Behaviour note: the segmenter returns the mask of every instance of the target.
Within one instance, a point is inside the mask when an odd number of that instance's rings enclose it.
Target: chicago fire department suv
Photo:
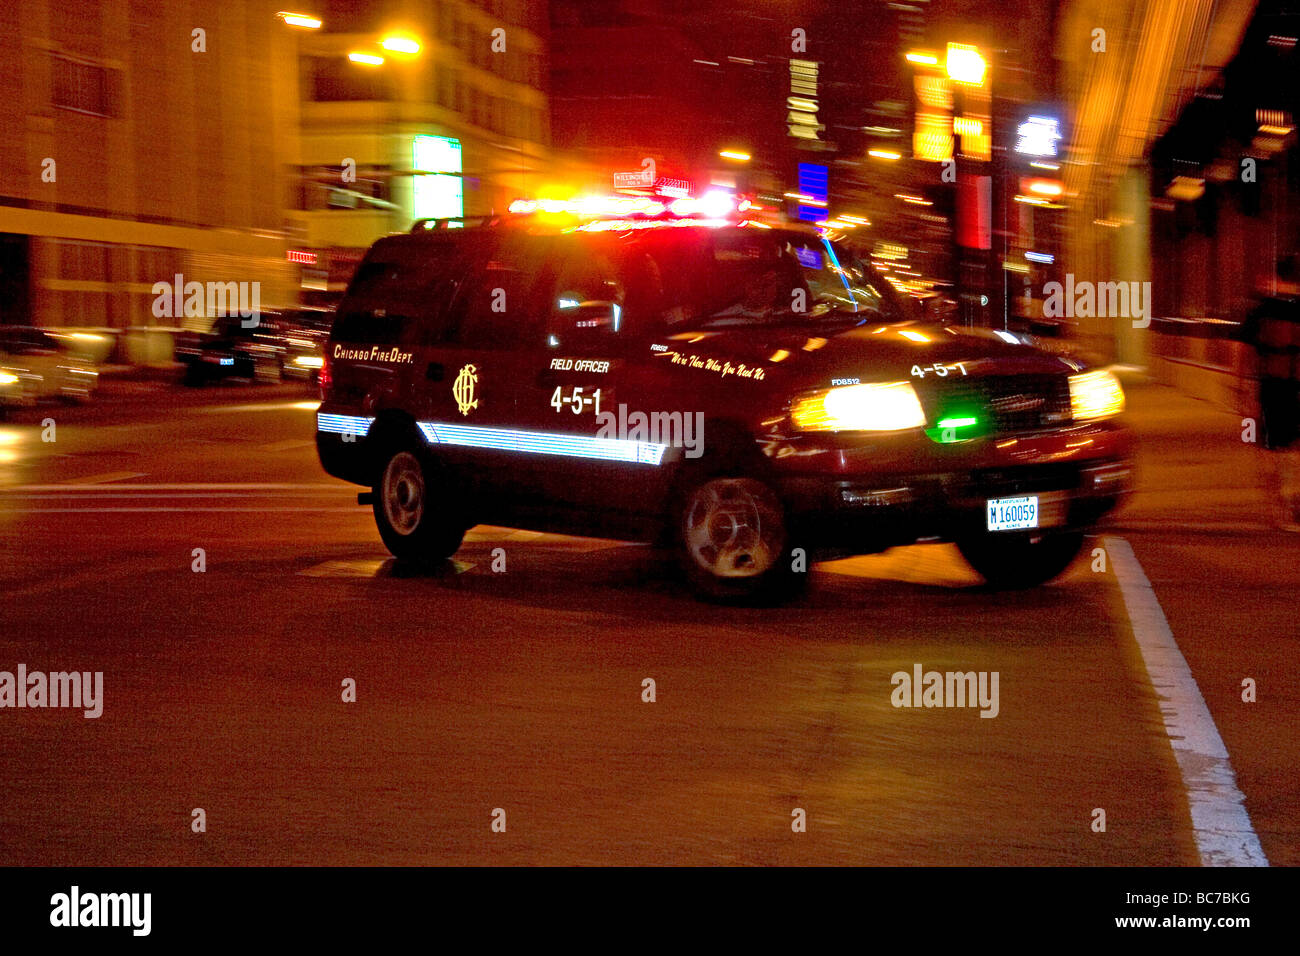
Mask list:
[[[772,599],[807,577],[800,558],[865,553],[923,540],[952,541],[992,587],[1029,587],[1056,577],[1076,558],[1088,529],[1117,504],[1129,486],[1128,436],[1117,422],[1125,398],[1113,374],[1033,347],[1010,333],[924,324],[909,319],[894,291],[870,265],[815,230],[747,222],[733,204],[722,216],[714,197],[663,204],[647,198],[609,198],[599,215],[569,219],[516,202],[511,216],[450,229],[445,222],[418,221],[410,234],[382,238],[368,251],[339,307],[322,370],[316,446],[327,473],[365,487],[384,544],[399,560],[436,561],[452,555],[475,523],[669,543],[695,590],[714,599]]]

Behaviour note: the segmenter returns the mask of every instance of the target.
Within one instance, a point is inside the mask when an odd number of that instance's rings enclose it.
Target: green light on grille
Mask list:
[[[933,441],[944,444],[965,442],[977,439],[986,429],[983,418],[973,410],[951,409],[947,416],[939,420],[933,427],[926,429],[926,435]]]

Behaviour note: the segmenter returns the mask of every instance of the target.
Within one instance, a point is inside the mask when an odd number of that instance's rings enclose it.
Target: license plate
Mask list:
[[[1039,528],[1039,503],[1038,496],[1025,496],[987,500],[987,531],[997,531]]]

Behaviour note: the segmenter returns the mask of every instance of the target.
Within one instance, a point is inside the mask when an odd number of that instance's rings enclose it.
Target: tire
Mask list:
[[[786,510],[775,491],[764,481],[753,476],[704,474],[685,483],[675,500],[670,517],[676,561],[695,592],[706,599],[728,603],[776,603],[792,598],[806,581],[809,574],[793,571]]]
[[[999,532],[985,533],[957,541],[957,547],[969,564],[982,575],[989,586],[997,590],[1014,590],[1031,588],[1043,584],[1064,572],[1077,557],[1085,541],[1082,530],[1007,534]]]
[[[435,563],[448,558],[458,550],[468,527],[456,514],[458,504],[445,479],[423,451],[412,445],[398,445],[386,456],[383,468],[373,488],[373,512],[381,538],[392,555],[399,560],[418,564]]]

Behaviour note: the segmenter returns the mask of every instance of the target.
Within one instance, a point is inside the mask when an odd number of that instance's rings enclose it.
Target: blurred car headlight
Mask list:
[[[16,384],[19,380],[18,376],[8,372],[0,371],[0,386]]]
[[[1096,370],[1068,377],[1073,418],[1077,421],[1099,420],[1119,415],[1125,408],[1125,399],[1120,382],[1114,374],[1105,370]]]
[[[861,384],[837,387],[800,399],[791,410],[791,417],[795,425],[802,430],[821,431],[858,430],[863,431],[896,431],[924,427],[926,418],[914,388],[907,382]]]
[[[312,355],[297,356],[293,359],[293,363],[301,367],[318,369],[322,367],[324,363],[323,357]]]

